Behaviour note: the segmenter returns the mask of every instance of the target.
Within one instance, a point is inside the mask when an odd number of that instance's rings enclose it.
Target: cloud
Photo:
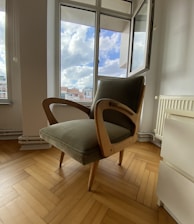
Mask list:
[[[93,80],[94,52],[94,39],[95,31],[93,27],[88,27],[83,25],[66,22],[61,22],[61,85],[70,88],[77,88],[80,90],[86,87],[92,88],[93,84]],[[100,60],[99,67],[99,75],[118,77],[126,77],[126,70],[120,69],[119,61],[120,59],[120,44],[121,38],[121,34],[113,31],[105,30],[101,30],[100,35],[99,50],[100,48],[99,56]]]
[[[92,64],[93,66],[94,50],[94,38],[92,37],[88,38],[87,35],[88,29],[89,29],[87,26],[70,23],[65,22],[67,23],[62,22],[61,45],[61,68],[62,70],[72,66],[83,65]]]
[[[83,89],[84,87],[88,87],[92,88],[93,82],[93,68],[89,66],[74,66],[66,69],[63,69],[61,76],[61,84],[62,86],[66,86],[69,88],[73,88],[75,87],[79,89]]]
[[[120,50],[120,46],[118,45],[120,42],[120,33],[108,31],[109,32],[101,30],[103,31],[101,31],[100,40],[100,51],[105,52],[109,52],[110,50],[110,49],[116,53],[118,53]]]
[[[126,75],[126,71],[125,69],[121,69],[119,65],[119,59],[117,59],[111,60],[107,59],[104,64],[104,65],[99,67],[99,75],[103,76],[116,77],[125,77]]]

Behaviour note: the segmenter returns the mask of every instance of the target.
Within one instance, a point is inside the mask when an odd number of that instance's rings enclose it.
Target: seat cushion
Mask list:
[[[83,164],[87,164],[101,159],[103,158],[98,142],[96,134],[95,121],[92,119],[82,119],[80,120],[75,120],[58,123],[41,129],[40,132],[40,137],[52,145],[71,156],[73,158]],[[129,130],[120,126],[107,122],[105,122],[105,125],[109,134],[110,139],[113,144],[125,138],[130,136],[131,134]]]

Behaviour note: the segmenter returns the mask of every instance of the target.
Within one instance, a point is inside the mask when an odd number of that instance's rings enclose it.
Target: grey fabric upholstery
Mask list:
[[[143,75],[138,77],[120,78],[113,79],[101,80],[92,105],[91,108],[90,118],[94,118],[94,110],[96,102],[100,99],[104,98],[108,98],[116,100],[126,105],[130,108],[136,113],[141,99],[141,95],[142,93],[138,90],[142,89],[143,90],[144,83],[144,79]],[[122,114],[118,112],[114,111],[105,111],[104,116],[104,120],[108,121],[109,122],[117,124],[127,128],[131,130],[132,134],[133,132],[133,124]]]
[[[92,162],[103,158],[101,151],[99,147],[97,137],[96,135],[95,122],[93,119],[83,119],[81,120],[74,120],[60,123],[49,126],[40,130],[40,136],[47,142],[68,154],[73,158],[83,164],[87,164]],[[107,122],[105,124],[111,140],[114,143],[122,140],[131,135],[131,132],[127,129],[117,125]]]

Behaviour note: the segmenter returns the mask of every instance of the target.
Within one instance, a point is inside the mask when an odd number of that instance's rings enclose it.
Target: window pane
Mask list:
[[[119,0],[102,0],[102,7],[105,8],[113,10],[120,12],[127,13],[131,14],[131,2],[127,1]]]
[[[61,64],[61,97],[71,100],[85,102],[92,101],[93,90],[94,64],[94,42],[95,30],[94,26],[95,20],[95,13],[79,9],[63,6],[61,6]]]
[[[133,72],[137,70],[139,70],[145,67],[146,59],[147,38],[148,32],[148,4],[146,3],[144,3],[140,10],[135,17],[134,20],[133,46],[131,71]]]
[[[7,82],[6,65],[6,55],[5,38],[5,0],[0,0],[0,100],[9,98],[8,97],[7,88]]]
[[[126,77],[127,69],[128,52],[129,38],[129,27],[130,25],[129,21],[104,15],[101,15],[100,22],[100,28],[99,51],[99,62],[98,75],[102,76],[119,77]]]

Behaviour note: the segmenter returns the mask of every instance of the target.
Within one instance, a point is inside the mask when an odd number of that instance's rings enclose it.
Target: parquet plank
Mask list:
[[[77,181],[72,183],[73,184],[69,186],[61,196],[61,200],[52,212],[49,213],[45,218],[46,222],[53,224],[58,224],[62,222],[67,214],[72,210],[77,203],[83,196],[87,190],[87,184],[84,178],[81,176]]]
[[[16,204],[16,200],[13,201],[13,202],[7,205],[7,209],[9,214],[10,214],[12,221],[12,223],[14,219],[14,224],[26,223],[30,224],[33,223],[29,220],[27,218],[24,213],[24,212],[21,211],[17,203]]]
[[[129,182],[134,184],[138,186],[140,184],[142,177],[142,171],[144,174],[144,171],[146,164],[145,162],[138,159],[134,158],[130,166],[129,165],[128,171],[125,176],[124,178]]]
[[[153,206],[152,205],[152,203],[154,192],[155,188],[154,190],[155,173],[151,172],[150,172],[146,188],[145,193],[144,200],[144,204],[149,207]]]
[[[20,182],[21,187],[23,187],[31,196],[32,197],[37,201],[45,208],[47,209],[45,210],[51,211],[55,208],[56,204],[51,200],[50,201],[48,197],[46,197],[45,198],[45,194],[41,193],[47,191],[48,193],[47,189],[43,188],[42,191],[39,191],[34,184],[32,185],[28,179],[24,180]],[[46,195],[46,196],[50,195],[48,194]],[[22,195],[21,196],[22,198]]]
[[[26,190],[22,183],[18,183],[13,186],[14,188],[18,193],[23,200],[28,204],[29,204],[29,206],[33,208],[33,209],[41,218],[46,216],[48,214],[48,210],[43,206],[42,205],[36,198],[35,199],[28,190],[27,188]]]
[[[93,194],[94,198],[99,202],[105,205],[111,209],[112,210],[118,213],[128,219],[132,222],[140,224],[156,224],[157,222],[157,212],[137,203],[133,200],[126,199],[126,197],[122,197],[121,195],[116,194],[109,189],[105,189],[104,185],[103,187],[99,187],[98,191]]]
[[[28,177],[29,175],[24,171],[20,171],[22,172],[17,173],[14,175],[6,174],[5,172],[5,177],[1,176],[2,179],[0,181],[0,207],[4,206],[11,201],[17,198],[18,197],[18,193],[15,190],[12,185],[13,185]],[[10,175],[11,177],[8,176]]]
[[[138,171],[136,175],[136,177],[134,181],[134,183],[135,185],[140,186],[142,180],[145,170],[145,169],[147,165],[147,163],[143,161],[141,161],[139,165],[139,167]]]
[[[99,168],[98,175],[97,173],[96,179],[98,182],[104,186],[110,187],[116,191],[126,194],[126,197],[128,197],[132,199],[135,199],[137,194],[138,190],[137,186],[131,184],[127,182],[123,181],[123,178],[119,179],[115,177],[105,173],[104,170]]]
[[[0,157],[0,164],[4,163],[10,160],[11,158],[9,155],[4,152],[1,152]]]
[[[92,198],[92,193],[88,192],[86,192],[74,206],[72,210],[65,216],[65,219],[66,223],[78,224],[82,222],[82,221],[85,217],[93,205],[94,205],[95,201],[93,197]]]
[[[158,208],[156,191],[158,175],[158,167],[160,159],[160,149],[152,144],[148,143],[137,143],[132,146],[125,149],[122,166],[118,166],[118,153],[106,159],[100,161],[93,187],[91,192],[87,192],[87,185],[89,173],[89,166],[83,166],[66,155],[61,170],[59,164],[60,151],[54,148],[45,150],[25,151],[20,151],[17,141],[0,141],[0,224],[86,224],[177,224],[170,215],[161,208]]]
[[[102,222],[104,218],[104,216],[106,216],[108,209],[109,208],[103,205],[104,204],[98,203],[96,200],[95,202],[89,210],[87,214],[86,214],[84,219],[81,222],[81,224],[86,224],[90,223],[94,224],[98,224],[102,223]]]
[[[118,219],[119,221],[119,223],[122,224],[137,224],[133,222],[117,213],[111,210],[109,210],[107,214],[102,221],[102,224],[118,224]]]
[[[64,178],[63,181],[59,182],[52,190],[55,194],[56,195],[61,198],[66,196],[66,193],[67,189],[72,188],[70,187],[75,185],[73,184],[80,184],[80,180],[82,183],[82,180],[85,184],[86,186],[87,182],[89,173],[89,168],[87,173],[83,172],[84,170],[80,169],[82,170],[75,170],[68,175],[68,177]]]
[[[6,204],[7,204],[11,201],[17,198],[18,197],[18,193],[11,187],[9,187],[5,189],[1,189],[0,187],[0,208],[4,206],[6,206]]]
[[[47,171],[44,167],[42,167],[37,164],[32,166],[31,166],[25,169],[25,170],[28,174],[32,176],[36,179],[46,187],[49,189],[50,189],[56,185],[54,184],[56,184],[62,180],[62,178],[58,175],[56,173]]]
[[[39,182],[35,179],[33,177],[29,177],[27,180],[27,183],[31,184],[31,187],[32,185],[34,190],[35,188],[38,192],[38,194],[41,194],[41,198],[42,196],[44,201],[44,197],[45,198],[51,202],[53,203],[51,204],[57,205],[60,201],[60,200],[53,192],[49,190]]]
[[[51,172],[55,172],[58,168],[59,167],[59,163],[58,159],[54,158],[49,155],[45,154],[47,153],[43,153],[39,155],[34,157],[34,159],[39,165],[39,166],[43,167],[49,171]]]
[[[1,209],[0,207],[0,219],[1,219],[3,223],[9,224],[13,224],[13,218],[9,211],[6,207],[2,207]]]
[[[17,159],[13,161],[7,162],[9,163],[0,165],[0,183],[1,183],[10,178],[11,180],[15,176],[25,171],[23,170],[28,167],[33,165],[34,163],[34,162],[31,157],[30,159],[29,156],[24,156],[24,157]]]
[[[21,222],[20,224],[22,223],[29,224],[27,223],[32,224],[30,223],[35,224],[46,224],[46,223],[29,205],[28,202],[27,202],[20,198],[16,201],[16,205],[17,207],[18,205],[20,212],[21,210],[24,215],[24,216],[27,221],[28,222]]]
[[[121,167],[123,167],[127,173],[129,167],[131,164],[131,163],[133,160],[135,156],[135,153],[134,153],[128,150],[131,148],[128,149],[128,147],[125,151],[124,149],[124,155],[122,165]],[[124,174],[123,177],[125,174],[124,172]]]
[[[117,162],[114,162],[114,160],[112,160],[112,155],[109,159],[101,160],[99,164],[101,168],[102,169],[108,174],[112,175],[116,177],[122,177],[120,176],[124,175],[124,168],[118,165],[118,159],[117,160]],[[111,169],[107,168],[110,167],[111,167]],[[117,155],[117,159],[118,157],[118,153]]]
[[[144,175],[142,179],[141,185],[140,186],[139,191],[137,195],[137,201],[143,204],[144,200],[144,197],[148,181],[149,175],[149,171],[147,170],[145,170]]]

